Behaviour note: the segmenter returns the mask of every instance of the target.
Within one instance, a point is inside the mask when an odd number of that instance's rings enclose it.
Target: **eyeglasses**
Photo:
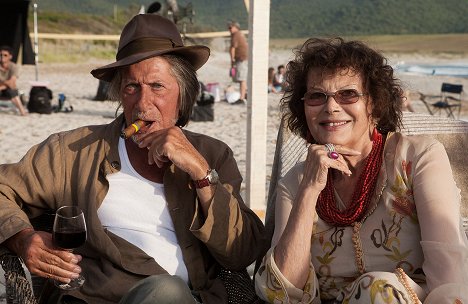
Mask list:
[[[306,92],[302,98],[306,105],[311,106],[316,106],[321,105],[326,103],[329,97],[333,97],[337,103],[342,104],[351,104],[357,102],[361,96],[368,95],[365,93],[360,93],[354,89],[343,89],[337,91],[333,93],[327,93],[319,91],[312,91]]]

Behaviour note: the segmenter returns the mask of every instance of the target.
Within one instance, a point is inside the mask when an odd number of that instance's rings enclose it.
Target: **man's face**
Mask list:
[[[179,86],[177,80],[171,71],[171,67],[167,60],[162,57],[153,57],[134,64],[123,69],[120,92],[124,113],[127,123],[131,123],[137,119],[141,119],[151,123],[139,131],[143,133],[151,131],[156,131],[174,126],[178,119],[179,103]]]
[[[230,25],[229,24],[228,29],[231,34],[236,32],[237,28],[237,27]]]
[[[10,62],[12,58],[12,54],[9,51],[5,50],[1,50],[0,53],[0,62],[1,64],[5,64]]]

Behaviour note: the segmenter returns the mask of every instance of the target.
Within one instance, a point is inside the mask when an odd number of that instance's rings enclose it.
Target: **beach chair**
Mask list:
[[[468,149],[468,122],[461,121],[437,116],[433,116],[425,114],[405,112],[403,118],[403,124],[402,133],[409,135],[425,135],[432,136],[443,144],[448,154],[456,183],[461,190],[462,200],[461,212],[464,219],[465,231],[468,230],[468,163],[466,160],[466,152]],[[268,194],[265,223],[267,238],[271,241],[274,230],[276,191],[276,187],[279,180],[298,162],[305,160],[307,151],[305,141],[301,138],[291,133],[283,120],[278,131],[277,141]],[[258,268],[261,260],[256,262]]]
[[[462,99],[463,85],[458,84],[442,83],[441,91],[441,95],[427,95],[419,92],[420,96],[420,99],[425,105],[431,115],[445,113],[449,117],[454,118],[458,118],[460,115],[462,103]],[[458,111],[455,110],[458,108]]]

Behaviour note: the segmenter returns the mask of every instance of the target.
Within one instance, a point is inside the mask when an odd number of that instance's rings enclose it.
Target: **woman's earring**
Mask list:
[[[377,129],[377,127],[374,127],[372,135],[372,141],[376,141],[378,139],[379,133]]]

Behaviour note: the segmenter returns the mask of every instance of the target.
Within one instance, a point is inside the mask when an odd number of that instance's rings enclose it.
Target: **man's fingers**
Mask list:
[[[70,279],[78,277],[81,271],[81,267],[76,264],[80,260],[80,257],[76,258],[72,253],[71,259],[68,254],[65,254],[65,259],[50,253],[44,257],[44,260],[38,261],[36,274],[44,277],[49,278],[60,281],[66,283],[70,281]]]

